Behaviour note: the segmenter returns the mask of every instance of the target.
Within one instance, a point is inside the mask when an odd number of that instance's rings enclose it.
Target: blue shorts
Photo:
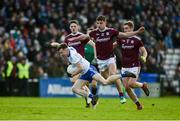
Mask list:
[[[85,74],[81,75],[80,79],[88,81],[91,83],[93,79],[92,77],[96,74],[98,73],[97,69],[93,66],[91,64],[89,69]]]

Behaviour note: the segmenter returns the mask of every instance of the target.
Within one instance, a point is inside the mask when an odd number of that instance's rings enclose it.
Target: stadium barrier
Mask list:
[[[77,95],[74,95],[71,89],[72,84],[69,79],[70,78],[42,78],[40,79],[39,88],[39,93],[40,97],[74,97]],[[158,81],[158,75],[156,74],[152,74],[144,73],[140,75],[140,82],[147,82],[149,85],[150,93],[151,91],[150,97],[159,97],[160,95],[160,85]],[[115,85],[111,85],[105,86],[99,85],[98,90],[98,94],[102,97],[118,97],[118,93],[116,88]],[[143,91],[140,89],[135,89],[135,93],[136,93],[138,97],[142,97],[145,96]]]

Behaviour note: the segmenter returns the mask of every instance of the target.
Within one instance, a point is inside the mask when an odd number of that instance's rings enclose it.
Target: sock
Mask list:
[[[138,106],[142,106],[141,105],[138,100],[135,104]]]
[[[96,87],[92,87],[92,89],[91,90],[93,95],[96,95],[97,91],[97,88]]]
[[[124,96],[123,92],[119,92],[119,97],[123,97]]]
[[[143,84],[141,88],[144,88],[144,84]]]

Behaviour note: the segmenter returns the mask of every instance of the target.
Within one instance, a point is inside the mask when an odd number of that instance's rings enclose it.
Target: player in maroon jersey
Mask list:
[[[65,37],[65,41],[64,42],[69,46],[71,46],[75,48],[77,52],[81,54],[83,58],[85,56],[85,54],[84,56],[85,51],[84,49],[86,44],[87,44],[91,45],[94,49],[95,51],[95,46],[94,42],[91,41],[93,40],[88,39],[88,38],[82,41],[74,41],[74,38],[78,37],[84,34],[80,32],[79,31],[79,24],[77,20],[71,20],[70,23],[70,27],[71,33]],[[94,52],[95,56],[96,58],[96,52]]]
[[[93,39],[95,43],[96,47],[97,61],[100,72],[104,78],[106,78],[110,75],[112,75],[116,74],[117,69],[116,68],[116,61],[115,56],[113,50],[113,38],[115,37],[126,38],[144,32],[144,27],[139,28],[137,31],[130,32],[126,33],[120,32],[117,30],[113,28],[108,28],[106,25],[106,17],[101,15],[102,16],[98,16],[96,20],[97,29],[93,30],[88,34],[90,35],[82,36],[81,36],[75,39],[79,40],[83,40],[89,37]],[[117,80],[118,83],[120,83],[116,85],[119,93],[120,101],[122,104],[126,102],[126,100],[122,91],[120,82],[121,84],[120,80]]]
[[[81,54],[82,57],[85,57],[85,49],[84,49],[86,44],[87,44],[91,45],[94,49],[94,55],[96,59],[96,51],[94,42],[88,38],[83,40],[84,41],[74,41],[74,38],[78,37],[84,34],[80,32],[79,31],[79,24],[77,20],[71,20],[70,23],[70,27],[71,33],[65,37],[65,41],[64,41],[67,45],[75,48],[77,52]],[[96,81],[92,81],[92,90],[91,90],[93,95],[96,95],[97,93],[97,83]],[[70,78],[73,83],[78,79],[80,75],[79,74],[75,76],[74,76],[71,78]],[[88,107],[90,106],[86,103],[87,104],[86,107]]]
[[[139,76],[140,68],[140,62],[139,57],[140,55],[140,59],[144,62],[146,62],[147,54],[147,52],[140,38],[136,36],[132,36],[132,37],[125,38],[123,39],[121,38],[117,40],[118,41],[114,43],[114,47],[115,46],[119,45],[121,47],[122,59],[122,66],[121,73],[123,73],[126,71],[128,71],[136,75],[136,78],[126,77],[121,80],[123,80],[123,84],[125,88],[127,93],[129,96],[137,106],[137,109],[140,110],[142,109],[142,106],[138,100],[137,96],[136,95],[133,91],[132,88],[142,88],[147,96],[149,96],[149,91],[147,87],[147,83],[143,83],[137,82],[138,76]],[[124,33],[125,32],[132,32],[134,28],[134,24],[133,21],[127,21],[123,26]]]

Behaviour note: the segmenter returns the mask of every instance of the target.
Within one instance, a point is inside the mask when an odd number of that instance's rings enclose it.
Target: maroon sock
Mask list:
[[[125,95],[121,92],[119,92],[119,96],[121,97]]]
[[[144,84],[143,83],[142,88],[144,88]]]
[[[135,104],[138,106],[140,106],[140,104],[138,100]]]

